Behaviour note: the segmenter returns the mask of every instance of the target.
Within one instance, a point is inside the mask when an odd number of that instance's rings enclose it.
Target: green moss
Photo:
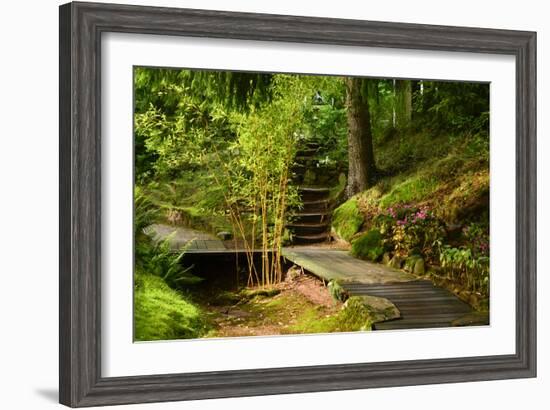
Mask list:
[[[349,241],[353,235],[357,233],[364,221],[364,219],[358,207],[358,199],[352,198],[335,209],[332,216],[332,226],[336,234],[347,241]]]
[[[383,255],[384,251],[382,240],[383,239],[381,234],[378,230],[374,229],[362,235],[358,238],[352,242],[351,254],[355,257],[372,261],[376,261]]]
[[[320,333],[343,332],[371,330],[372,325],[369,311],[362,301],[359,297],[350,297],[347,301],[343,309],[334,315],[326,317],[319,318],[319,316],[310,312],[306,312],[299,318],[298,322],[289,329],[294,333]]]
[[[433,177],[429,177],[422,175],[415,175],[393,186],[389,192],[380,199],[380,207],[385,208],[402,203],[409,203],[423,200],[437,190],[439,183],[437,179]]]
[[[184,298],[181,294],[171,288],[159,277],[147,274],[136,274],[134,288],[134,337],[136,341],[166,340],[175,339],[184,339],[200,337],[207,330],[199,309]]]

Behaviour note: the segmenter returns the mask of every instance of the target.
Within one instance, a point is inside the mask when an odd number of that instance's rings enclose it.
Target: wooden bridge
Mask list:
[[[446,327],[461,325],[488,325],[488,316],[474,312],[472,308],[447,290],[434,286],[430,280],[420,280],[411,274],[382,265],[368,262],[354,258],[345,251],[326,248],[304,247],[284,248],[283,254],[286,258],[315,275],[327,281],[337,280],[343,289],[351,296],[375,296],[387,299],[397,307],[401,314],[400,318],[375,324],[373,330],[386,330]]]

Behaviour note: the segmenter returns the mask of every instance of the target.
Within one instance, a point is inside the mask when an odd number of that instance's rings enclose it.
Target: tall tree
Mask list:
[[[411,80],[395,80],[395,113],[396,111],[395,120],[396,118],[395,124],[396,128],[402,128],[408,126],[411,120],[412,114],[412,97]]]
[[[359,78],[345,77],[347,118],[348,126],[348,151],[349,163],[346,193],[349,197],[368,188],[372,179],[375,168],[372,135],[368,100],[367,97],[367,80]]]

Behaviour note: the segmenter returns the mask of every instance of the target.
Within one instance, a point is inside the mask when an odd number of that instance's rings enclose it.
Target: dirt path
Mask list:
[[[293,280],[284,282],[269,290],[247,289],[246,293],[232,292],[226,292],[209,295],[205,295],[201,306],[208,314],[209,319],[214,328],[207,337],[253,336],[309,333],[308,323],[319,321],[338,313],[341,309],[341,304],[333,300],[327,289],[320,280],[308,275],[301,275]]]

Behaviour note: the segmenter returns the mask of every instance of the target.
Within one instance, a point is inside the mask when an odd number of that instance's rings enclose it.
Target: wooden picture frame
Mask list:
[[[302,17],[77,2],[60,6],[60,323],[60,403],[74,407],[321,391],[534,377],[536,372],[536,33],[532,32]],[[108,32],[220,38],[425,50],[502,54],[514,56],[516,60],[516,261],[516,354],[475,357],[350,364],[173,374],[160,374],[107,378],[101,376],[100,296],[101,292],[101,179],[100,90],[101,34]]]

